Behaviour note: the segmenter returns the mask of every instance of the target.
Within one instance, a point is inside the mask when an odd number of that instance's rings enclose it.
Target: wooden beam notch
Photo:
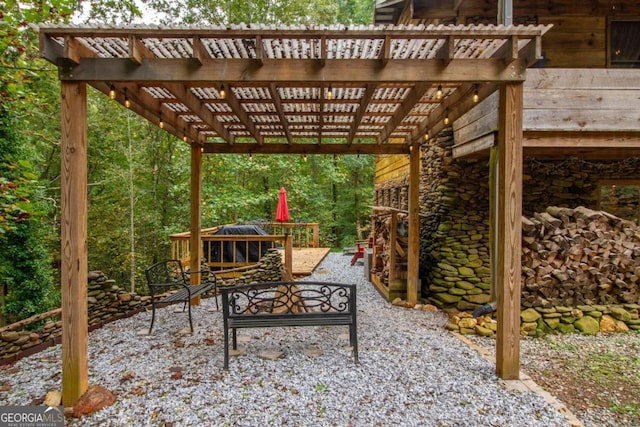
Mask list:
[[[205,46],[200,37],[194,36],[192,41],[193,45],[192,46],[193,52],[192,54],[193,58],[198,65],[202,65],[206,60],[210,59],[210,56]]]
[[[384,39],[379,58],[380,58],[380,62],[382,67],[384,68],[387,64],[388,63],[390,58],[391,40],[389,36],[387,35]]]
[[[134,63],[140,66],[145,58],[154,58],[155,56],[152,52],[148,50],[138,37],[130,36],[129,39],[129,59]]]
[[[449,36],[444,39],[444,43],[438,50],[436,54],[436,58],[440,59],[445,67],[454,59],[455,47],[455,39],[453,36]]]
[[[264,65],[264,50],[263,46],[262,37],[258,34],[255,39],[255,46],[256,60],[255,58],[256,63],[260,66]]]

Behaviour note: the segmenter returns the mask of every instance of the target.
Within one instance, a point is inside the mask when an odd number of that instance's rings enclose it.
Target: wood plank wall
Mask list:
[[[375,172],[374,183],[379,184],[399,178],[407,176],[409,173],[409,156],[405,155],[377,155],[375,163]]]
[[[603,17],[584,16],[578,17],[546,17],[542,16],[537,19],[539,24],[552,24],[553,28],[543,37],[542,48],[544,58],[543,67],[550,68],[577,67],[583,68],[606,67],[607,50],[606,41],[607,28],[606,26],[607,20]]]
[[[567,0],[513,0],[513,24],[553,24],[554,26],[543,38],[543,52],[546,60],[539,66],[561,68],[567,67],[580,68],[606,67],[607,54],[607,23],[609,19],[629,19],[640,18],[640,2],[633,0],[610,1],[606,0],[587,0],[583,1]],[[495,24],[497,15],[497,0],[465,0],[460,2],[446,1],[437,2],[421,0],[413,0],[413,23],[430,22],[469,24]],[[459,4],[459,8],[454,11],[454,4]]]
[[[630,69],[529,69],[524,86],[524,117],[525,147],[540,145],[540,138],[555,138],[561,146],[576,148],[587,148],[603,144],[616,149],[616,144],[637,145],[630,140],[640,140],[640,73]],[[454,157],[461,157],[478,150],[488,148],[492,142],[485,137],[497,131],[497,113],[498,97],[496,93],[485,100],[468,113],[454,123]],[[583,139],[585,135],[591,136],[588,140]]]

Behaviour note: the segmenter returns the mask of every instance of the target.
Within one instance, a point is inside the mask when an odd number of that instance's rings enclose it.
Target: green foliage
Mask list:
[[[40,230],[43,229],[39,210],[32,205],[30,199],[38,195],[38,190],[35,184],[35,178],[29,162],[20,158],[22,140],[14,131],[15,122],[4,106],[0,107],[0,151],[2,158],[0,165],[0,243],[4,247],[0,254],[0,274],[2,290],[1,294],[6,296],[1,308],[6,321],[16,321],[47,310],[56,303],[56,294],[51,276],[49,259]]]
[[[8,292],[2,309],[6,319],[9,323],[23,319],[59,306],[59,292],[55,289],[51,275],[48,255],[42,243],[39,223],[33,218],[20,223],[4,237],[4,249],[0,258],[0,275]]]
[[[75,0],[21,1],[0,1],[3,5],[0,23],[0,86],[2,114],[0,118],[0,238],[15,245],[0,261],[1,282],[12,294],[5,308],[14,319],[56,303],[58,293],[51,281],[53,273],[49,259],[59,259],[60,157],[59,84],[55,67],[39,58],[38,34],[29,24],[66,22],[78,7],[85,9],[78,16],[86,23],[103,24],[142,22],[176,25],[189,24],[203,25],[240,23],[283,24],[369,24],[373,14],[373,2],[362,0],[321,0],[313,2],[298,0],[269,0],[205,2],[201,0],[112,0],[97,2],[79,2]],[[190,147],[93,90],[88,90],[88,239],[89,270],[100,269],[124,286],[133,274],[139,290],[144,289],[143,269],[170,254],[169,234],[188,230],[190,221]],[[322,244],[338,246],[356,240],[358,231],[368,224],[373,188],[373,156],[315,156],[267,155],[207,155],[202,158],[202,223],[204,227],[259,219],[274,220],[280,186],[286,188],[293,222],[320,222]],[[134,221],[130,225],[131,205]],[[32,279],[22,276],[27,271]],[[129,239],[134,238],[134,250]]]

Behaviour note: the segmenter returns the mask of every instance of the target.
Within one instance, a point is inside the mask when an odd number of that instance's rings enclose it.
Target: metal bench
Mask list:
[[[219,308],[217,298],[217,279],[213,272],[206,270],[192,272],[183,270],[182,263],[178,260],[165,260],[154,264],[146,269],[145,274],[149,288],[151,298],[152,310],[152,317],[149,329],[149,334],[151,334],[155,320],[156,308],[179,302],[184,302],[183,312],[188,308],[189,321],[191,333],[193,333],[193,327],[190,301],[195,298],[212,290],[214,296],[217,310]],[[200,284],[195,285],[191,285],[189,274],[201,273],[202,280]]]
[[[224,369],[228,369],[229,353],[229,330],[232,335],[232,348],[237,350],[237,339],[236,330],[242,328],[253,328],[299,326],[324,326],[345,325],[349,326],[349,336],[355,363],[359,363],[358,356],[356,310],[356,286],[351,284],[343,284],[320,282],[271,282],[250,284],[221,288],[224,329]]]

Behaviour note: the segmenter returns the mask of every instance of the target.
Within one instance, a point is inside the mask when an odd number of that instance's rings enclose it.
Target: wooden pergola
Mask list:
[[[498,251],[494,255],[498,301],[497,372],[502,379],[518,379],[519,371],[523,84],[527,68],[541,57],[541,36],[550,28],[546,26],[424,26],[299,27],[241,26],[229,27],[148,27],[104,28],[61,26],[40,28],[41,55],[58,67],[61,84],[61,189],[63,405],[72,406],[87,388],[88,369],[87,350],[87,84],[191,145],[191,248],[200,247],[201,156],[208,153],[339,154],[404,154],[410,157],[408,283],[408,301],[415,302],[418,296],[420,146],[493,92],[500,91],[498,159],[498,205],[492,208],[498,219]],[[198,256],[191,256],[191,269],[198,270]]]

